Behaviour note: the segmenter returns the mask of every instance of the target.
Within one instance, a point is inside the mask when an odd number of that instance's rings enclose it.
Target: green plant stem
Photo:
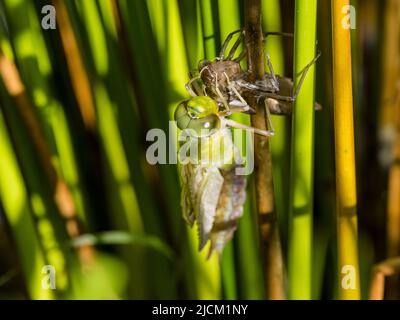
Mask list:
[[[290,180],[290,123],[291,117],[273,115],[272,120],[275,131],[275,135],[270,141],[271,151],[273,164],[273,178],[274,184],[276,212],[280,227],[280,231],[283,248],[285,248],[285,243],[282,241],[287,238],[288,212],[288,202],[289,196],[287,191],[289,188]],[[263,18],[263,32],[277,32],[281,31],[280,0],[262,0]],[[283,45],[281,40],[290,41],[291,39],[275,36],[271,36],[266,38],[265,52],[270,56],[275,73],[282,76],[285,74]]]
[[[219,41],[217,41],[217,29],[214,22],[213,9],[213,0],[200,0],[200,10],[201,14],[202,28],[204,48],[204,57],[214,57],[216,52]]]
[[[289,287],[289,299],[311,299],[312,261],[313,192],[313,180],[314,128],[314,66],[309,70],[293,108],[292,125],[291,179],[290,202],[290,217],[288,263]],[[297,87],[302,72],[308,63],[315,57],[316,47],[316,32],[317,0],[297,0],[295,6],[295,22],[294,65],[294,82]]]
[[[17,159],[13,149],[3,116],[1,108],[0,109],[0,153],[1,151],[0,164],[1,168],[6,168],[0,177],[0,198],[5,210],[6,217],[10,225],[15,242],[23,273],[26,279],[26,285],[28,293],[31,299],[49,299],[53,297],[52,290],[43,290],[41,283],[41,269],[46,263],[46,259],[43,253],[39,238],[37,234],[34,219],[29,204],[29,198]]]

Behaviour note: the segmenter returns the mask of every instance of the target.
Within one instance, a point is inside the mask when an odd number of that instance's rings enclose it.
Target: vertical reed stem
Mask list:
[[[283,285],[283,266],[280,239],[276,216],[274,209],[274,197],[272,175],[272,171],[271,154],[269,148],[269,143],[267,139],[259,136],[254,136],[255,160],[255,170],[256,198],[259,222],[261,241],[261,248],[264,261],[267,299],[284,299],[285,295]],[[264,73],[264,61],[263,38],[261,24],[261,0],[245,0],[245,25],[246,35],[245,39],[248,56],[248,69],[250,72],[250,81],[254,81],[263,77]],[[253,127],[266,130],[265,111],[263,105],[258,105],[255,97],[249,97],[248,102],[252,106],[257,110],[257,114],[251,117],[251,122]]]
[[[291,186],[289,210],[290,214],[288,264],[289,288],[289,299],[311,299],[312,277],[312,266],[313,198],[314,158],[314,97],[315,93],[314,78],[314,65],[309,70],[293,108],[292,129],[291,175]],[[314,59],[316,50],[316,32],[317,0],[297,0],[295,4],[295,28],[294,51],[294,73],[293,77],[295,86],[298,86],[301,74],[306,66]]]
[[[350,29],[343,26],[343,14],[342,9],[350,4],[348,0],[334,0],[331,2],[332,8],[333,63],[334,109],[335,144],[336,164],[336,196],[338,252],[339,294],[339,299],[360,299],[360,294],[357,235],[356,184],[354,140],[353,113],[351,48]]]
[[[71,238],[78,236],[82,233],[81,227],[78,220],[74,201],[70,190],[63,178],[59,176],[51,160],[51,154],[31,103],[26,93],[25,86],[20,76],[18,69],[14,62],[10,59],[0,50],[0,77],[3,81],[8,94],[13,98],[30,135],[42,166],[54,193],[54,200],[62,216],[66,221],[66,228],[68,233]],[[83,266],[91,265],[94,261],[94,248],[91,246],[83,246],[77,249]]]

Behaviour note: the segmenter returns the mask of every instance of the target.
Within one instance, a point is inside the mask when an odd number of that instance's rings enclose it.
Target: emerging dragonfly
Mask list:
[[[245,199],[246,180],[245,175],[236,175],[236,169],[243,166],[240,153],[233,141],[231,132],[229,128],[235,128],[247,130],[263,136],[269,137],[274,135],[274,130],[262,130],[246,126],[229,119],[225,118],[225,112],[220,110],[217,102],[208,96],[198,96],[181,102],[176,109],[174,117],[179,129],[189,131],[189,149],[199,148],[198,158],[193,161],[183,164],[181,168],[182,186],[182,195],[181,204],[184,218],[191,227],[196,222],[199,235],[199,250],[203,250],[209,239],[211,243],[209,257],[214,250],[221,254],[225,245],[233,236],[236,229],[237,221],[243,214],[243,206]]]
[[[233,59],[236,51],[243,39],[244,31],[238,30],[230,34],[224,43],[219,56],[213,61],[203,61],[199,63],[198,74],[190,73],[191,78],[186,87],[192,98],[179,104],[175,112],[175,120],[180,130],[190,130],[190,150],[194,146],[200,149],[199,155],[200,161],[187,163],[181,166],[182,188],[182,197],[181,202],[184,218],[189,225],[197,224],[200,239],[199,250],[203,250],[209,239],[211,243],[209,254],[214,250],[221,254],[225,245],[233,236],[236,229],[237,221],[242,215],[245,198],[246,181],[245,176],[237,175],[235,170],[242,166],[242,160],[238,149],[233,142],[230,128],[235,128],[247,130],[263,136],[269,137],[274,135],[270,113],[281,114],[290,114],[291,104],[296,98],[309,68],[317,60],[318,56],[305,67],[298,86],[295,91],[291,79],[276,76],[268,56],[269,73],[260,81],[253,83],[246,81],[249,73],[241,69],[240,62],[245,56],[247,52],[242,52],[237,58]],[[243,96],[251,94],[263,100],[266,111],[268,130],[262,130],[246,126],[226,118],[234,112],[244,112],[251,113],[255,112],[247,103]],[[234,45],[225,59],[225,52],[233,36],[240,31],[240,35]],[[290,34],[266,33],[265,36],[272,35],[280,35],[291,36]],[[291,91],[292,95],[280,95]]]

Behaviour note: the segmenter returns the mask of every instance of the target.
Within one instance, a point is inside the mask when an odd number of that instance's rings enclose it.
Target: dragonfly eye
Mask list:
[[[179,129],[183,130],[187,128],[189,124],[192,119],[188,112],[187,107],[188,100],[181,102],[177,107],[174,114],[174,118],[176,122]]]
[[[211,98],[207,96],[199,96],[197,97],[193,97],[192,99],[188,100],[186,105],[187,111],[190,117],[194,118],[192,119],[197,119],[205,117],[212,114],[217,114],[219,110],[218,109],[218,105],[216,101]]]
[[[200,132],[204,129],[206,133],[205,135],[210,134],[210,130],[214,129],[218,129],[220,126],[220,120],[218,116],[218,103],[211,98],[207,96],[198,96],[182,102],[178,105],[175,111],[174,117],[177,124],[178,128],[182,130],[187,129],[191,129],[195,131],[196,136],[200,137],[204,135]]]
[[[221,128],[221,121],[218,115],[214,114],[209,116],[190,121],[189,125],[188,125],[187,129],[193,130],[193,134],[197,137],[199,138],[208,136],[212,134]]]

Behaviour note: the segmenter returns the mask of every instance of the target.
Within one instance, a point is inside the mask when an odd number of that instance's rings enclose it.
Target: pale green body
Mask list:
[[[190,144],[199,144],[200,156],[181,167],[182,185],[182,208],[184,217],[189,225],[197,224],[199,233],[199,250],[203,249],[207,242],[211,240],[210,252],[215,249],[220,254],[225,245],[232,237],[236,228],[237,219],[242,216],[245,197],[246,180],[244,176],[236,175],[235,169],[241,165],[241,158],[238,149],[233,143],[230,129],[223,127],[209,136],[201,138],[191,138]]]

